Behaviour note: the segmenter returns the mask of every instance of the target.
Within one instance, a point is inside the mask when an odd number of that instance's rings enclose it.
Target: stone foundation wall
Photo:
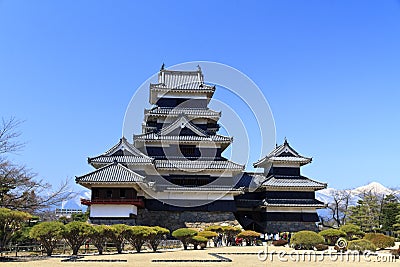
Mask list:
[[[318,228],[314,222],[300,222],[280,221],[271,221],[267,222],[267,229],[266,229],[268,233],[289,232],[295,232],[299,231],[304,230],[318,231]]]
[[[221,212],[199,211],[150,211],[146,209],[140,209],[137,216],[136,221],[137,225],[159,226],[164,227],[170,230],[171,232],[179,228],[188,227],[198,229],[202,229],[209,226],[214,225],[224,225],[239,226],[239,224],[236,220],[232,212]]]
[[[136,225],[136,220],[133,218],[100,218],[102,219],[96,218],[90,218],[90,223],[95,224],[101,224],[108,225],[121,224],[132,225]]]

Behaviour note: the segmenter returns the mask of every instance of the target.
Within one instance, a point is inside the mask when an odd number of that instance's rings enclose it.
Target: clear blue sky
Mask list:
[[[93,169],[86,162],[86,157],[101,154],[120,138],[125,110],[131,97],[144,80],[159,70],[163,61],[168,66],[188,61],[203,60],[220,62],[237,68],[254,80],[263,91],[270,104],[276,123],[277,139],[280,144],[285,136],[300,153],[314,158],[312,165],[304,167],[303,174],[338,188],[351,188],[376,180],[390,187],[399,187],[400,115],[400,2],[387,0],[330,1],[162,1],[39,1],[0,0],[0,116],[7,118],[13,116],[26,121],[21,128],[23,141],[27,141],[26,150],[12,157],[19,162],[24,163],[53,184],[64,178],[83,174]]]

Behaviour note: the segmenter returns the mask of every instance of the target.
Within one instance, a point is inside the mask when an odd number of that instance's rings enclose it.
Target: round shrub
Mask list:
[[[346,235],[346,233],[341,230],[335,229],[329,229],[319,232],[319,235],[323,236],[326,241],[328,245],[334,245],[339,238],[341,237],[345,237]]]
[[[186,249],[187,251],[187,247],[190,242],[191,242],[192,238],[198,234],[198,231],[194,230],[195,229],[184,228],[180,228],[172,232],[172,236],[178,239],[182,242],[185,251]]]
[[[204,238],[211,239],[215,237],[219,235],[215,232],[211,231],[201,231],[203,232],[199,232],[198,235],[199,236],[206,237]]]
[[[351,240],[361,238],[363,237],[365,233],[363,232],[359,226],[352,224],[345,224],[347,225],[343,225],[338,229],[346,233],[347,237],[346,238],[347,240]]]
[[[350,250],[355,250],[361,252],[361,253],[367,250],[374,251],[376,250],[376,246],[371,242],[369,240],[363,239],[359,239],[361,240],[354,240],[349,242],[347,248]]]
[[[293,246],[297,249],[313,249],[315,245],[319,244],[324,243],[324,238],[320,235],[312,231],[300,231],[296,233],[292,236],[291,242],[292,246]]]
[[[315,244],[315,249],[318,251],[323,251],[328,249],[329,247],[328,245],[324,244],[317,244],[316,246]]]
[[[242,238],[246,241],[246,245],[252,245],[254,240],[255,239],[259,237],[260,237],[260,233],[250,230],[247,230],[243,231],[237,235],[238,238]]]
[[[277,246],[283,246],[289,243],[287,242],[289,241],[282,239],[278,239],[280,240],[276,240],[272,242],[272,245]]]
[[[54,222],[43,222],[36,225],[32,227],[29,234],[31,238],[38,240],[38,242],[42,245],[46,252],[47,256],[51,256],[55,247],[56,247],[57,242],[62,239],[62,235],[64,227],[64,226],[65,225],[60,222],[52,221]]]
[[[383,234],[379,233],[369,233],[364,236],[364,239],[371,241],[377,248],[385,249],[384,248],[392,247],[395,245],[395,241],[393,237],[387,236]]]
[[[200,245],[201,249],[204,249],[205,248],[208,241],[208,239],[202,236],[193,236],[191,242],[194,246],[194,249],[197,249],[197,246]]]

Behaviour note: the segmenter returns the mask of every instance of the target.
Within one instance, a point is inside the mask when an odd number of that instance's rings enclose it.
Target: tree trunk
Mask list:
[[[53,251],[53,248],[49,248],[45,250],[47,251],[46,252],[47,256],[51,256]]]
[[[72,255],[75,255],[75,257],[78,253],[80,247],[76,247],[72,248],[73,251]]]

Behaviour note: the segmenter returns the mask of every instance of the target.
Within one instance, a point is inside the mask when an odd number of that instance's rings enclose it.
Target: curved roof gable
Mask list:
[[[279,146],[278,146],[265,157],[254,163],[253,166],[257,168],[258,167],[262,167],[269,163],[279,162],[296,163],[303,165],[310,163],[312,160],[312,158],[306,157],[303,156],[290,146],[286,138],[283,144]]]
[[[116,145],[115,145],[103,154],[103,156],[112,156],[117,153],[117,152],[122,151],[122,154],[125,155],[140,157],[151,159],[149,157],[143,153],[138,149],[128,142],[126,138],[124,137],[122,137]]]
[[[174,131],[175,130],[181,128],[181,129],[186,128],[190,129],[192,131],[199,136],[206,137],[209,135],[204,131],[195,125],[188,119],[186,115],[182,114],[175,120],[175,121],[166,127],[165,127],[160,130],[160,134],[163,135],[167,135]]]
[[[131,170],[127,168],[121,164],[116,162],[108,165],[89,173],[82,176],[76,176],[76,182],[80,184],[100,184],[104,183],[108,184],[113,183],[132,183],[143,182],[144,177]]]

